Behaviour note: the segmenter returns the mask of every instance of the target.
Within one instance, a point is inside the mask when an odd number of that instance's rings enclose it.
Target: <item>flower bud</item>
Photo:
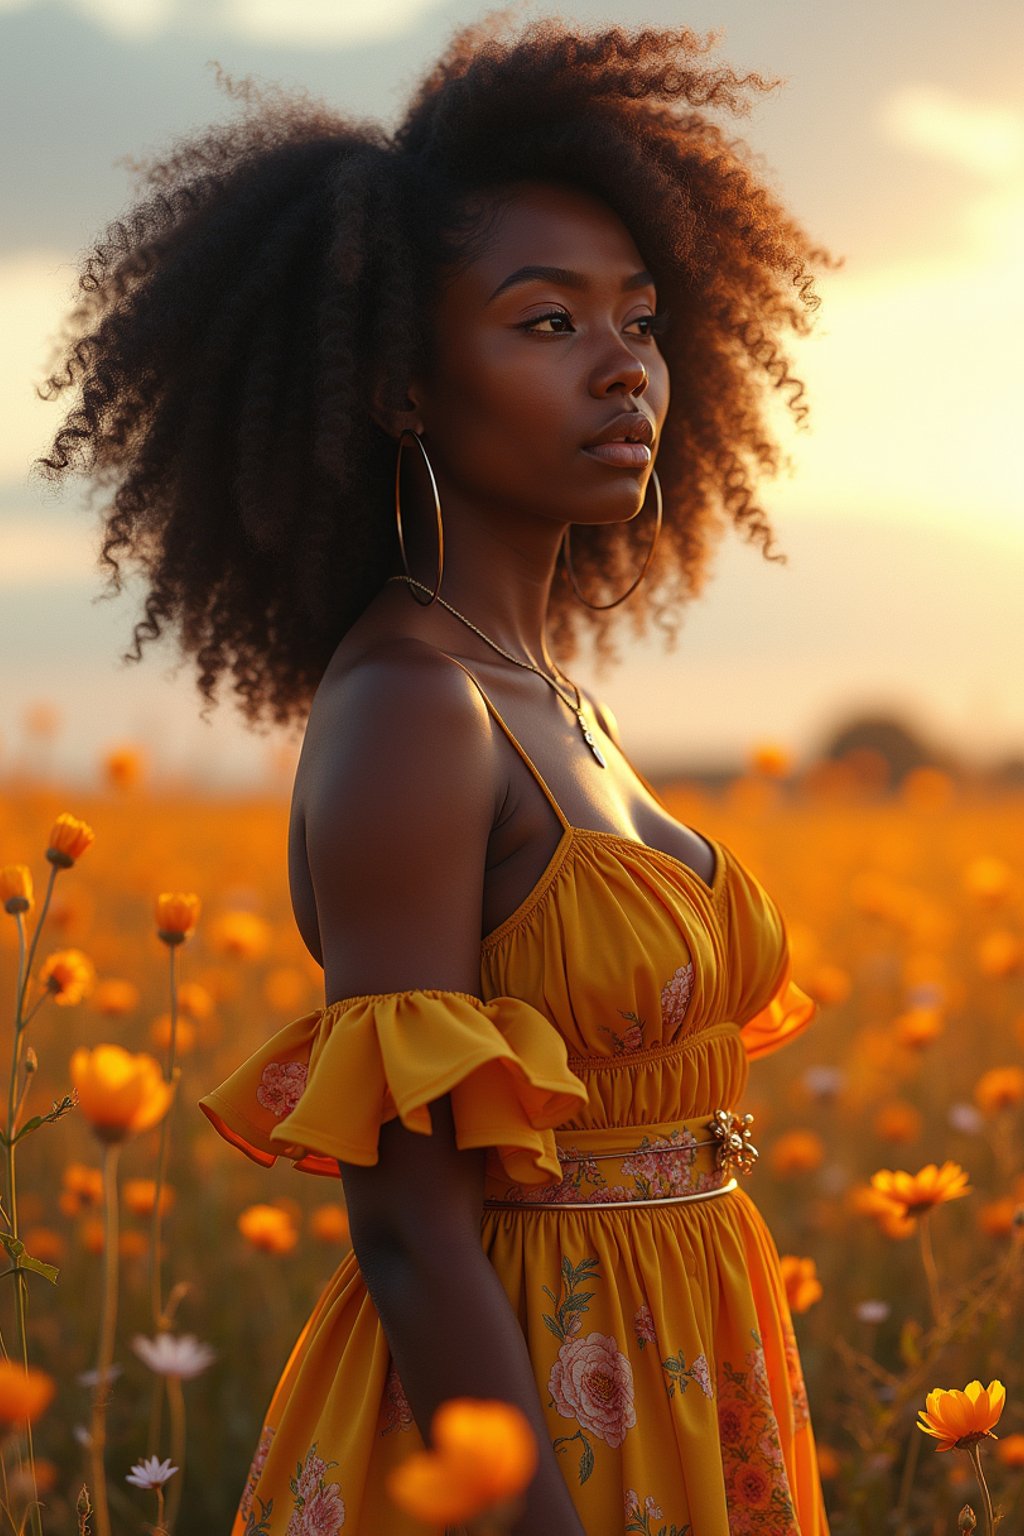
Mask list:
[[[959,1513],[958,1522],[958,1530],[963,1533],[971,1533],[976,1530],[977,1522],[973,1509],[969,1504],[965,1504]]]

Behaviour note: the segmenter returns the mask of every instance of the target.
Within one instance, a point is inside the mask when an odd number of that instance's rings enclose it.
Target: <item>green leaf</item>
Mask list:
[[[586,1310],[589,1302],[596,1293],[592,1292],[575,1292],[565,1300],[561,1308],[562,1312]]]
[[[564,1341],[565,1336],[564,1331],[559,1325],[556,1320],[547,1314],[542,1314],[542,1318],[544,1323],[560,1342]]]
[[[21,1267],[39,1274],[52,1284],[56,1284],[59,1273],[58,1267],[40,1260],[23,1251],[20,1260]]]
[[[579,1479],[581,1485],[586,1482],[594,1470],[595,1460],[591,1444],[583,1437],[583,1443],[584,1447],[580,1462]]]

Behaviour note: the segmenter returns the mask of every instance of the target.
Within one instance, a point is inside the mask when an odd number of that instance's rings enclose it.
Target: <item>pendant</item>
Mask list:
[[[588,745],[601,767],[608,766],[588,726],[582,711],[578,709],[577,716],[584,739]]]

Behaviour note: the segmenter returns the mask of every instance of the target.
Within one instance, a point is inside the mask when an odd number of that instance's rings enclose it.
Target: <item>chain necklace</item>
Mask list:
[[[550,686],[575,715],[584,739],[600,766],[606,767],[607,763],[595,740],[582,710],[580,689],[574,681],[561,674],[574,689],[575,701],[571,700],[546,673],[532,663],[518,658],[496,643],[467,618],[438,595],[435,600],[463,622],[493,648],[512,662],[536,673]],[[394,575],[387,578],[388,581],[403,581],[427,593],[431,590],[422,583],[405,575]]]

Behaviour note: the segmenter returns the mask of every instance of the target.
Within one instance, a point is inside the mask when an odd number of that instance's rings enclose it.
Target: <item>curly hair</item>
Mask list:
[[[78,292],[41,399],[78,385],[82,395],[35,466],[51,482],[79,470],[115,492],[104,511],[100,565],[110,568],[107,597],[122,591],[117,551],[125,551],[150,583],[125,662],[141,660],[141,644],[173,625],[207,706],[228,669],[248,723],[303,717],[335,647],[390,573],[401,568],[392,506],[396,443],[371,417],[371,373],[380,368],[390,401],[400,407],[406,381],[432,358],[431,302],[447,272],[472,259],[487,237],[474,197],[526,178],[569,183],[604,200],[633,235],[672,319],[661,344],[673,390],[657,458],[665,510],[656,571],[627,605],[638,634],[654,619],[673,643],[683,600],[703,590],[711,534],[733,518],[772,560],[772,530],[754,495],[757,475],[778,473],[782,455],[766,421],[769,390],[780,391],[799,426],[809,409],[782,342],[784,330],[806,335],[819,302],[810,267],[842,264],[812,241],[755,174],[753,154],[698,108],[748,113],[750,91],[771,91],[779,82],[703,62],[719,33],[657,28],[579,31],[554,18],[531,22],[516,38],[500,37],[501,10],[454,32],[444,54],[419,84],[397,129],[344,116],[303,93],[231,79],[216,65],[218,84],[244,106],[239,118],[176,141],[163,159],[128,162],[144,183],[125,216],[113,220],[79,265]],[[646,518],[573,530],[573,568],[588,593],[621,591],[647,551]],[[614,655],[608,614],[579,605],[559,561],[549,603],[549,641],[563,663],[576,655],[580,623],[592,626],[599,659]]]

